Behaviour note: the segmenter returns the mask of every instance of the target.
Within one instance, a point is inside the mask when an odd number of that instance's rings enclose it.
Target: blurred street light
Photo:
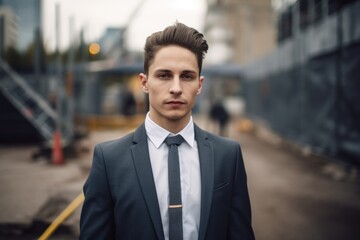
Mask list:
[[[101,48],[99,44],[97,43],[91,43],[89,46],[89,53],[92,55],[96,55],[100,52]]]

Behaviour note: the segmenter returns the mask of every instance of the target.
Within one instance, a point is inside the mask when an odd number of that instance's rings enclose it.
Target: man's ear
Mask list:
[[[199,81],[199,87],[197,91],[197,95],[199,95],[201,92],[203,84],[203,82],[205,79],[205,77],[204,76],[200,76]]]
[[[148,93],[148,88],[147,75],[146,75],[142,73],[139,74],[139,79],[141,83],[142,87],[142,90],[146,93]]]

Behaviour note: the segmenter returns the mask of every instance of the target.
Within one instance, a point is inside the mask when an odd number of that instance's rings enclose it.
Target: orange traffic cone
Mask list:
[[[53,144],[52,159],[52,163],[55,164],[60,165],[58,164],[63,164],[64,162],[63,154],[62,150],[61,141],[61,135],[59,131],[55,131],[54,133]]]

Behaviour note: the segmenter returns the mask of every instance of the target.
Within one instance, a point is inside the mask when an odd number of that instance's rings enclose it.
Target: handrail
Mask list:
[[[83,193],[82,193],[76,197],[63,211],[59,214],[45,231],[38,239],[39,240],[47,240],[63,222],[80,206],[83,202],[85,198]]]

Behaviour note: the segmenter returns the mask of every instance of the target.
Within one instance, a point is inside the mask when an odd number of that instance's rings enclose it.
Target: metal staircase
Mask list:
[[[49,105],[47,101],[43,99],[40,95],[31,88],[21,76],[14,71],[4,62],[0,60],[0,91],[38,131],[43,138],[48,142],[52,142],[58,116],[57,112]],[[64,132],[64,125],[62,128],[62,132]],[[66,142],[66,139],[63,140]]]

